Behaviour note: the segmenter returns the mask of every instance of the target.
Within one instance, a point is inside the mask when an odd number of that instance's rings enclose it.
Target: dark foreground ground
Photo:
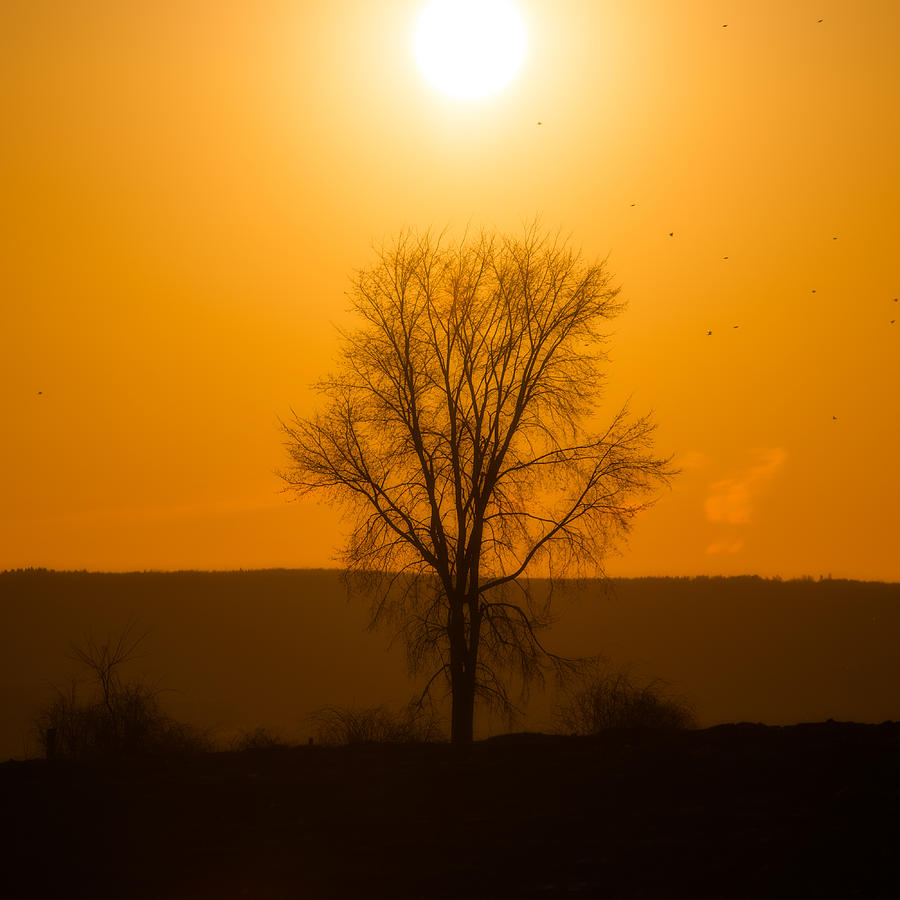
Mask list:
[[[262,750],[103,766],[36,761],[0,764],[0,802],[7,836],[0,850],[0,896],[7,898],[237,898],[475,898],[576,896],[611,898],[894,898],[900,896],[900,724],[861,725],[829,723],[781,728],[739,724],[680,734],[622,733],[587,739],[523,735],[492,739],[464,749],[441,745]]]

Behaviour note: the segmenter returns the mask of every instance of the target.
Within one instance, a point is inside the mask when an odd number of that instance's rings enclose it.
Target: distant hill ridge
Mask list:
[[[89,635],[102,638],[134,620],[149,631],[143,658],[134,664],[134,672],[160,685],[171,713],[224,732],[261,725],[299,735],[305,714],[324,704],[371,704],[406,700],[414,690],[406,675],[403,647],[390,645],[389,631],[367,632],[367,603],[347,600],[340,572],[334,569],[99,573],[32,570],[0,572],[0,758],[21,754],[32,715],[53,691],[50,685],[65,686],[78,669],[68,656],[71,644]],[[635,672],[664,678],[694,702],[701,725],[757,720],[773,724],[828,720],[877,722],[900,717],[900,584],[823,578],[784,580],[754,576],[617,578],[606,581],[563,582],[556,598],[560,619],[546,638],[551,648],[566,654],[604,653],[615,667],[630,664]],[[547,698],[535,697],[521,729],[542,730],[548,726]]]
[[[301,575],[313,573],[343,573],[343,569],[334,566],[303,568],[284,567],[220,569],[167,569],[119,570],[56,569],[44,567],[22,567],[0,570],[0,577],[18,575],[52,575],[56,576],[75,575],[93,575],[120,576],[143,575],[161,576],[184,575],[253,575],[282,574]],[[617,576],[605,578],[556,578],[557,582],[672,582],[714,582],[731,581],[770,582],[782,584],[805,583],[881,584],[896,585],[900,582],[886,582],[881,580],[836,578],[829,575],[790,577],[764,576],[753,574],[731,575],[671,575]]]

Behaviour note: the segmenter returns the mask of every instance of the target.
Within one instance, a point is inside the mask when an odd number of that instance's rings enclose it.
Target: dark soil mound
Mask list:
[[[468,898],[584,896],[610,898],[895,898],[900,882],[900,724],[866,725],[831,723],[785,727],[734,725],[681,733],[628,732],[585,738],[514,735],[461,748],[441,745],[277,749],[99,765],[35,761],[0,765],[0,795],[9,836],[2,843],[2,895],[7,898],[262,898]]]

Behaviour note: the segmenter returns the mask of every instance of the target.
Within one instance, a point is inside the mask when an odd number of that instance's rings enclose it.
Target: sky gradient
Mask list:
[[[568,233],[588,258],[606,258],[629,308],[614,324],[607,394],[610,412],[630,396],[633,412],[655,411],[658,449],[683,470],[608,567],[614,575],[752,574],[900,580],[900,174],[900,55],[900,5],[890,0],[787,2],[519,0],[530,42],[520,75],[499,95],[476,102],[438,95],[417,70],[411,32],[422,3],[403,0],[123,2],[108,0],[13,0],[0,11],[3,224],[0,353],[0,568],[35,566],[118,570],[332,566],[341,541],[340,520],[325,504],[288,502],[275,471],[286,463],[278,420],[315,408],[310,385],[333,366],[351,273],[373,262],[372,246],[407,226],[516,232],[537,216],[548,230]]]

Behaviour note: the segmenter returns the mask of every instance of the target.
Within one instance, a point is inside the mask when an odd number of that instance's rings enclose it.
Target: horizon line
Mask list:
[[[58,569],[40,566],[27,566],[0,570],[0,576],[20,574],[85,575],[109,575],[113,576],[136,575],[242,575],[280,573],[327,573],[342,574],[347,570],[336,566],[291,567],[277,566],[253,568],[205,569],[200,568],[162,569],[157,568],[112,570],[90,569]],[[551,579],[556,582],[590,582],[650,580],[757,580],[781,583],[796,582],[850,582],[870,584],[900,585],[900,581],[892,581],[879,578],[867,578],[836,576],[829,574],[785,576],[779,575],[761,575],[753,573],[733,574],[710,574],[699,573],[688,575],[660,574],[633,575],[557,576]],[[532,581],[549,581],[549,576],[531,576]]]

